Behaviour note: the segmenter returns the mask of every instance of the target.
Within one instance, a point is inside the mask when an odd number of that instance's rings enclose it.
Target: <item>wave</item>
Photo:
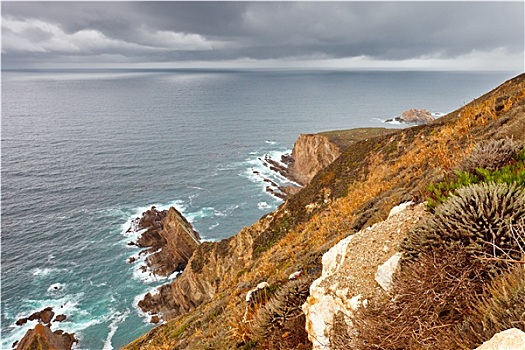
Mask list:
[[[50,275],[51,274],[55,274],[61,272],[66,271],[65,269],[61,268],[49,268],[45,267],[47,268],[35,268],[30,271],[32,271],[32,275],[35,276],[41,277]]]
[[[266,210],[272,207],[267,203],[268,202],[262,201],[257,204],[258,209],[262,210]]]
[[[66,284],[62,283],[53,283],[48,287],[47,292],[49,294],[57,296],[56,295],[64,294],[66,290]]]
[[[75,333],[80,337],[81,331],[93,325],[103,322],[103,320],[98,318],[92,317],[89,312],[80,308],[80,304],[84,297],[84,292],[74,294],[68,294],[61,297],[53,297],[49,299],[36,300],[34,299],[27,299],[23,301],[21,309],[13,318],[13,323],[7,326],[10,330],[9,335],[3,334],[2,339],[2,348],[9,349],[14,342],[20,340],[28,330],[34,328],[38,322],[37,320],[29,321],[20,327],[15,324],[16,320],[29,316],[34,313],[42,310],[47,307],[52,307],[56,315],[65,314],[68,318],[64,321],[59,323],[54,323],[55,327],[59,328],[68,333]]]
[[[119,312],[113,312],[111,317],[112,321],[109,326],[109,332],[107,336],[103,346],[103,350],[112,350],[114,349],[112,345],[111,346],[111,341],[117,330],[120,323],[122,323],[128,316],[130,312],[128,308],[123,314]]]

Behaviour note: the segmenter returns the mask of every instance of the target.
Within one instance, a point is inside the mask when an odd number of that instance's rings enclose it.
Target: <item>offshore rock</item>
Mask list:
[[[183,270],[186,266],[195,249],[200,245],[200,236],[193,228],[191,224],[174,207],[170,207],[169,210],[158,211],[154,206],[150,210],[146,211],[138,221],[138,229],[147,229],[136,242],[137,247],[148,247],[148,252],[152,254],[146,258],[147,265],[154,275],[167,276],[177,271]]]
[[[49,326],[44,326],[40,323],[35,326],[35,329],[28,330],[24,337],[18,342],[16,349],[21,350],[37,349],[46,350],[70,350],[73,344],[77,342],[75,338],[74,334],[65,333],[62,331],[52,331]]]
[[[426,124],[433,121],[435,119],[432,115],[428,110],[424,109],[410,109],[403,112],[401,116],[386,120],[386,122],[399,121],[397,122],[416,124]]]
[[[32,321],[36,320],[40,322],[45,324],[49,324],[53,318],[54,314],[55,315],[53,311],[52,312],[52,307],[46,307],[46,308],[40,311],[34,313],[29,316],[30,317],[18,319],[15,324],[18,326],[25,324],[28,321]]]

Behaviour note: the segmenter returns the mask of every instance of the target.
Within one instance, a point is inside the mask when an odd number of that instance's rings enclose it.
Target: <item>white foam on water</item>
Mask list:
[[[49,268],[45,267],[47,268],[36,268],[32,269],[32,275],[35,276],[46,276],[60,272],[65,271],[65,269],[57,268]]]
[[[262,210],[266,210],[267,209],[272,207],[267,203],[268,202],[263,201],[257,204],[258,209]]]
[[[209,229],[207,230],[212,230],[219,226],[221,224],[217,222],[217,223],[213,224],[207,228]]]
[[[275,141],[267,140],[264,142],[271,145],[275,145],[277,143]]]
[[[173,280],[179,276],[181,273],[182,275],[182,271],[176,271],[174,272],[166,278],[169,280]]]
[[[56,295],[65,293],[66,289],[66,284],[62,283],[54,283],[49,286],[47,290],[48,294]]]
[[[212,207],[205,207],[195,212],[184,213],[185,218],[191,223],[192,223],[197,219],[201,219],[207,217],[213,216],[216,210]]]
[[[385,123],[393,125],[403,125],[403,123],[399,121],[393,119],[389,121],[385,120],[384,121]]]
[[[114,349],[112,345],[111,346],[111,341],[117,330],[120,323],[121,323],[128,317],[130,312],[128,308],[123,314],[119,312],[113,312],[112,315],[111,319],[112,321],[109,326],[109,332],[103,346],[103,350],[112,350]]]

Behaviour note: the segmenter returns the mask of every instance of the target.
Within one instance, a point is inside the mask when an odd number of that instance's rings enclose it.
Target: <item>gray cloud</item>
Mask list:
[[[219,61],[240,59],[259,60],[273,60],[340,59],[365,56],[369,60],[449,59],[476,54],[494,58],[494,52],[519,60],[524,51],[524,4],[520,2],[274,2],[2,2],[2,60],[5,67],[65,62],[91,65],[100,62],[119,62],[134,63]],[[524,69],[520,66],[508,69]]]

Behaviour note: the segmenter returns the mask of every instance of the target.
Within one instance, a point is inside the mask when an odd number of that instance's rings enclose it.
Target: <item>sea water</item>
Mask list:
[[[135,305],[145,293],[175,277],[161,279],[139,271],[141,263],[128,264],[127,259],[138,254],[139,249],[126,245],[136,237],[126,232],[132,220],[153,205],[161,209],[173,206],[181,210],[205,240],[219,240],[233,235],[282,203],[265,191],[264,176],[282,184],[287,181],[263,166],[262,161],[267,154],[276,159],[290,150],[299,134],[359,127],[386,127],[383,121],[411,108],[426,108],[437,115],[455,110],[515,75],[509,73],[275,71],[104,70],[70,71],[2,71],[1,170],[1,347],[7,349],[35,325],[34,321],[20,327],[15,325],[16,320],[51,305],[56,314],[67,314],[67,320],[52,327],[76,333],[80,340],[78,349],[111,349],[121,347],[150,329],[147,317]]]

